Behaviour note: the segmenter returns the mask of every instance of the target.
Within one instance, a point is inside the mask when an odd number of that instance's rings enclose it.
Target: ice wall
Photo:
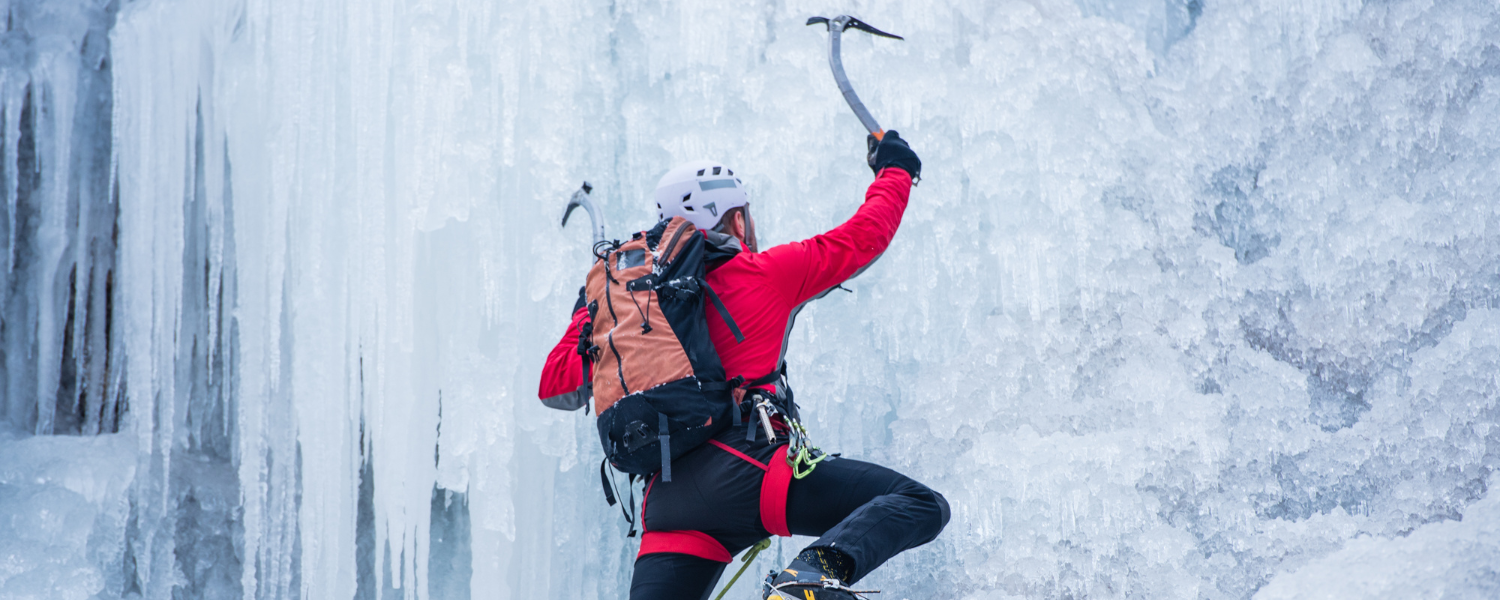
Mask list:
[[[843,60],[856,87],[884,126],[902,131],[926,162],[900,234],[876,268],[803,312],[788,355],[804,414],[823,448],[893,466],[946,493],[955,517],[939,541],[894,560],[867,581],[887,598],[1322,598],[1335,572],[1368,597],[1489,597],[1500,593],[1491,479],[1500,453],[1500,204],[1500,11],[1490,2],[1091,1],[677,3],[577,0],[515,5],[459,0],[337,2],[139,0],[114,3],[8,2],[3,79],[6,272],[1,461],[0,508],[19,542],[0,543],[0,593],[7,597],[400,598],[622,598],[635,548],[620,517],[599,498],[592,422],[533,401],[541,359],[560,334],[587,262],[588,234],[556,227],[568,193],[589,179],[615,236],[650,224],[650,186],[675,162],[715,156],[745,175],[764,244],[804,239],[852,214],[868,181],[862,133],[826,74],[825,35],[804,20],[849,11],[907,41],[848,36]],[[776,543],[753,570],[779,567],[807,540]],[[45,511],[47,497],[70,511],[58,521],[16,519]],[[44,435],[109,433],[95,440]],[[746,582],[731,597],[758,596]]]
[[[0,225],[0,317],[6,325],[0,331],[0,427],[40,434],[109,432],[118,429],[118,391],[107,392],[109,349],[107,314],[113,266],[115,209],[110,193],[111,70],[108,37],[115,10],[113,3],[99,0],[59,0],[36,2],[5,0],[0,6],[5,29],[0,44]]]

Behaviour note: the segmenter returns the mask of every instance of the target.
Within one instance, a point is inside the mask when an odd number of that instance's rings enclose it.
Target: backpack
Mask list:
[[[731,425],[737,410],[732,391],[743,383],[742,378],[728,379],[710,338],[705,315],[705,300],[712,302],[738,341],[744,337],[704,277],[708,264],[737,254],[739,246],[718,232],[705,233],[679,216],[636,234],[628,242],[607,242],[595,247],[597,260],[589,273],[585,293],[591,324],[580,332],[579,345],[587,373],[592,362],[592,391],[598,431],[607,462],[626,474],[647,475],[661,470],[663,481],[671,481],[670,463]],[[720,243],[709,244],[708,235],[714,235]]]

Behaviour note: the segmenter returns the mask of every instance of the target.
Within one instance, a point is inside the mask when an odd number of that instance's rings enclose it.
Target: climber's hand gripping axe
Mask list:
[[[572,212],[581,206],[588,212],[591,223],[591,230],[595,246],[605,240],[604,223],[600,212],[589,196],[592,189],[589,183],[585,181],[579,190],[575,191],[568,203],[561,224],[565,227]]]
[[[904,38],[877,29],[849,15],[841,15],[831,19],[824,17],[811,17],[805,25],[825,24],[829,33],[829,63],[836,82],[844,97],[862,124],[877,140],[883,138],[884,131],[859,99],[849,83],[841,63],[841,34],[848,29],[855,29],[879,36],[900,40]]]

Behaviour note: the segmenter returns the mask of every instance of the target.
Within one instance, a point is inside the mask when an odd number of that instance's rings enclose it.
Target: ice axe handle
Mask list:
[[[856,116],[870,133],[878,140],[883,139],[884,131],[860,100],[852,88],[842,66],[841,57],[841,33],[851,28],[879,36],[900,40],[904,38],[877,29],[851,16],[841,15],[832,19],[821,17],[810,17],[805,25],[824,24],[829,32],[829,64],[838,87]]]

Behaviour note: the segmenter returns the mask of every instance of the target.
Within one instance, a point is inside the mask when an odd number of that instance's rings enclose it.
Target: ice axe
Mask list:
[[[904,38],[877,29],[849,15],[841,15],[831,19],[824,17],[813,17],[808,19],[806,25],[825,24],[829,33],[829,63],[837,84],[847,102],[865,128],[877,139],[883,139],[884,131],[859,99],[849,83],[841,63],[841,34],[848,29],[855,29],[879,36],[900,40]]]
[[[601,215],[595,204],[591,200],[589,195],[593,188],[585,180],[579,190],[575,191],[568,203],[561,224],[565,227],[572,212],[581,205],[589,215],[591,223],[591,228],[594,244],[597,244],[605,240],[604,223]]]

